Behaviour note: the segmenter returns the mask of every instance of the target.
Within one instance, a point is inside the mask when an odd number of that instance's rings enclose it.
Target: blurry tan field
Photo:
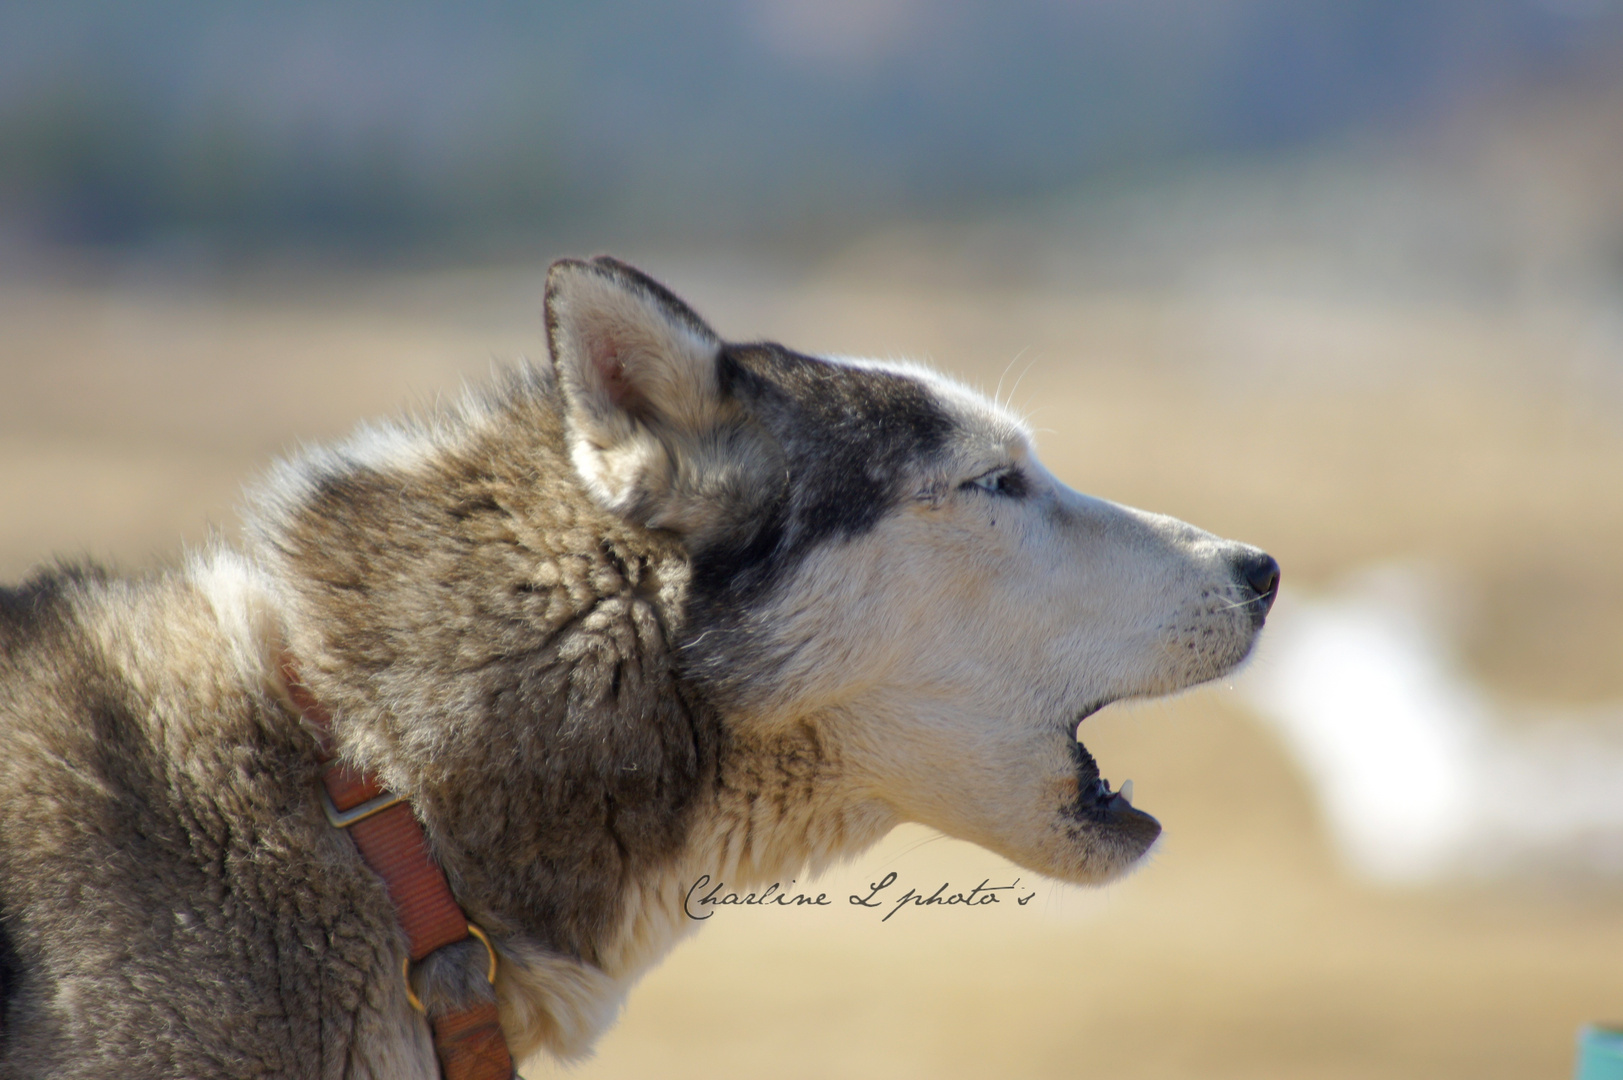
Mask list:
[[[633,992],[624,1019],[574,1077],[1279,1077],[1548,1078],[1568,1076],[1577,1025],[1623,1014],[1623,886],[1540,880],[1396,894],[1359,886],[1339,870],[1300,779],[1235,693],[1219,685],[1170,702],[1107,709],[1083,733],[1113,782],[1129,777],[1168,833],[1153,859],[1130,880],[1096,893],[1047,885],[976,849],[911,829],[810,887],[836,901],[826,910],[722,910]],[[1048,465],[1079,490],[1169,513],[1272,551],[1284,566],[1284,600],[1373,561],[1422,558],[1452,571],[1472,598],[1464,645],[1472,672],[1512,701],[1623,701],[1623,391],[1591,362],[1582,319],[1463,305],[1096,290],[1047,284],[993,285],[853,258],[798,272],[654,256],[645,262],[732,337],[769,336],[806,350],[926,358],[1029,413]],[[132,569],[171,561],[214,529],[231,535],[239,490],[279,451],[454,392],[498,360],[542,350],[537,267],[372,276],[288,270],[196,284],[100,269],[0,278],[0,577],[10,582],[52,555],[91,555]],[[1021,880],[1038,893],[1028,906],[903,910],[887,922],[845,900],[891,870],[912,888]],[[1522,799],[1557,779],[1528,775]],[[535,1061],[531,1079],[564,1071]]]

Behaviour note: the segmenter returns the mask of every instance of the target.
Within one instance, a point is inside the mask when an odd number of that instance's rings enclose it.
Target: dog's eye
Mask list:
[[[1020,498],[1026,494],[1026,485],[1024,477],[1016,468],[999,468],[969,480],[960,485],[962,489],[977,489],[988,493],[1011,498]]]

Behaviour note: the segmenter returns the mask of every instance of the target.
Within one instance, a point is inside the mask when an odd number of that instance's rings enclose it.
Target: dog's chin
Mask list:
[[[1112,790],[1093,757],[1080,742],[1068,741],[1068,768],[1043,785],[1042,818],[1032,842],[1004,852],[1026,867],[1065,882],[1092,885],[1107,883],[1129,871],[1153,847],[1162,830],[1156,818],[1132,805],[1128,793]]]
[[[1156,818],[1132,805],[1129,792],[1125,790],[1113,791],[1109,782],[1102,774],[1096,761],[1080,741],[1072,741],[1069,747],[1075,771],[1076,796],[1060,811],[1066,834],[1085,855],[1079,875],[1071,880],[1101,883],[1125,873],[1146,854],[1160,836],[1162,829]]]

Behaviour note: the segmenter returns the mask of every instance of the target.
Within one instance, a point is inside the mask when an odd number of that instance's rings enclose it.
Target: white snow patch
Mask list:
[[[1353,870],[1381,883],[1417,884],[1459,876],[1506,875],[1561,866],[1623,877],[1623,707],[1588,710],[1538,709],[1536,722],[1509,723],[1510,710],[1473,683],[1456,663],[1442,622],[1425,601],[1434,594],[1423,571],[1413,567],[1383,567],[1364,572],[1334,595],[1311,600],[1287,595],[1264,635],[1261,656],[1238,684],[1305,771],[1340,850]]]

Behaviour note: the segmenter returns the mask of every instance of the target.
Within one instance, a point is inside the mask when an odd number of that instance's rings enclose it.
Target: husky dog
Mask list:
[[[1079,722],[1111,701],[1172,692],[1229,672],[1250,653],[1278,585],[1278,564],[1257,549],[1069,490],[1041,466],[1023,424],[987,400],[923,368],[806,356],[774,344],[729,344],[664,287],[625,264],[605,258],[554,264],[544,299],[551,362],[519,369],[439,416],[377,428],[279,466],[249,501],[246,552],[211,547],[175,571],[122,579],[85,566],[45,570],[0,597],[0,1076],[426,1078],[438,1069],[417,996],[430,1013],[493,994],[513,1054],[581,1055],[612,1021],[630,985],[689,928],[682,897],[698,877],[765,884],[861,851],[901,821],[921,822],[1066,882],[1103,883],[1130,868],[1157,839],[1159,824],[1110,787],[1077,737]],[[402,977],[406,946],[388,895],[317,798],[324,759],[290,688],[284,656],[331,719],[331,753],[407,799],[458,902],[501,960],[493,987],[478,943],[446,947]]]

